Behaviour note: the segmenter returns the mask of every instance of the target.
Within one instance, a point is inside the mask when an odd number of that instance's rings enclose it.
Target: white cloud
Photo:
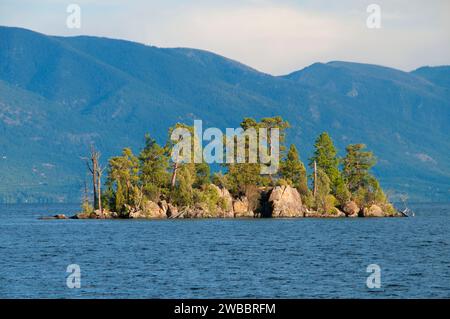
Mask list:
[[[438,0],[425,2],[418,0],[408,1],[404,0],[392,1],[381,0],[365,2],[354,0],[346,0],[335,2],[321,0],[297,2],[292,0],[276,1],[267,0],[227,1],[212,0],[188,1],[175,0],[161,1],[109,1],[79,0],[82,10],[82,30],[70,30],[65,27],[65,4],[54,0],[41,1],[39,6],[29,0],[23,1],[2,0],[0,7],[0,24],[20,26],[51,34],[70,35],[77,33],[128,39],[164,47],[184,46],[209,50],[237,60],[263,71],[274,74],[288,73],[318,61],[345,60],[381,64],[408,70],[424,65],[450,64],[450,23],[446,16],[450,9],[450,1]],[[375,30],[366,28],[367,5],[373,2],[380,4],[382,11],[382,28]]]

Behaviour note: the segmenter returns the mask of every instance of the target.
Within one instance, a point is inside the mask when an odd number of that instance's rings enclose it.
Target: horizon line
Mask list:
[[[303,70],[317,64],[329,65],[329,64],[337,62],[352,64],[359,64],[386,68],[406,73],[411,73],[422,68],[431,68],[450,67],[450,64],[430,65],[422,65],[411,70],[406,70],[380,64],[357,61],[336,60],[332,60],[325,62],[316,62],[296,69],[286,74],[277,75],[266,72],[232,58],[226,56],[215,52],[211,50],[189,47],[178,46],[170,47],[163,47],[134,40],[97,35],[86,34],[70,35],[65,35],[49,34],[20,26],[4,25],[0,25],[0,28],[16,29],[23,30],[49,37],[71,38],[82,37],[105,39],[113,41],[122,41],[154,48],[159,49],[186,49],[204,52],[215,55],[234,62],[251,69],[259,73],[265,74],[274,77],[284,77]]]

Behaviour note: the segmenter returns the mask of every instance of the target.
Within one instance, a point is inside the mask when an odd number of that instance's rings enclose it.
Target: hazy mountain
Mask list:
[[[444,88],[450,89],[450,66],[442,66],[438,67],[423,67],[416,70],[411,73],[424,78],[436,85],[440,86]]]
[[[80,157],[85,155],[89,143],[94,142],[102,151],[104,161],[110,155],[119,153],[124,146],[131,146],[136,152],[143,143],[144,133],[149,132],[162,142],[166,137],[168,127],[179,121],[191,123],[193,119],[202,119],[207,126],[236,127],[244,116],[260,117],[280,115],[290,121],[289,141],[297,144],[304,162],[310,155],[315,137],[322,131],[329,130],[342,154],[347,143],[363,142],[374,150],[379,160],[376,172],[384,187],[400,192],[407,192],[416,200],[450,200],[450,108],[449,67],[422,68],[410,73],[380,66],[341,62],[319,63],[282,77],[265,74],[239,63],[209,52],[191,49],[163,49],[126,41],[92,37],[53,37],[18,28],[0,27],[0,168],[0,199],[4,201],[22,200],[79,200],[85,177],[85,166]]]

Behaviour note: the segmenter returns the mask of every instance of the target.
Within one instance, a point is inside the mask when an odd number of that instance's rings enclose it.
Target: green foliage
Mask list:
[[[393,216],[397,215],[398,212],[397,211],[393,205],[389,203],[384,203],[386,204],[382,205],[383,212],[384,212],[389,216]]]
[[[303,204],[307,206],[308,208],[312,208],[315,207],[315,199],[312,192],[309,189],[306,195],[302,197]]]
[[[281,178],[277,180],[277,184],[275,185],[280,186],[292,186],[292,184],[291,180],[287,180],[283,178]]]
[[[365,151],[366,146],[363,144],[352,144],[348,145],[346,149],[347,153],[343,161],[343,174],[346,181],[348,185],[349,190],[353,192],[357,191],[360,187],[366,188],[371,180],[371,176],[368,171],[376,164],[376,160],[372,152],[368,151]]]
[[[226,204],[223,198],[221,198],[219,194],[215,188],[211,185],[206,185],[199,189],[195,190],[194,195],[194,202],[206,205],[207,209],[211,213],[211,217],[218,217],[217,214],[220,209],[227,209]]]
[[[114,203],[115,211],[120,214],[124,213],[126,200],[125,201],[124,191],[120,182],[117,182],[116,187],[116,191],[114,199],[115,201]]]
[[[247,189],[247,188],[253,185],[260,186],[266,186],[270,184],[270,179],[266,176],[260,175],[260,168],[259,164],[242,163],[240,164],[232,164],[228,166],[228,171],[226,175],[230,192],[236,196],[244,195]]]
[[[389,160],[389,166],[380,167],[379,171],[388,185],[423,200],[449,198],[448,188],[450,139],[449,135],[450,101],[447,90],[450,71],[448,67],[428,67],[409,73],[382,67],[340,62],[326,64],[318,63],[304,70],[282,77],[271,77],[209,52],[190,49],[168,49],[105,38],[87,37],[71,38],[53,37],[18,28],[0,27],[1,65],[0,98],[3,105],[0,164],[0,202],[50,202],[79,200],[81,170],[78,155],[82,141],[93,138],[105,156],[116,154],[118,145],[128,145],[134,150],[138,148],[144,128],[150,128],[157,139],[162,141],[168,126],[181,116],[190,117],[192,113],[201,114],[204,120],[214,126],[234,122],[239,118],[277,112],[292,123],[295,128],[303,127],[302,132],[291,137],[297,145],[315,138],[307,126],[313,124],[323,129],[332,126],[336,120],[341,124],[350,123],[361,138],[383,152],[380,156]],[[358,103],[348,103],[348,99],[340,98],[336,91],[346,93],[356,80],[371,98],[358,98]],[[407,157],[402,156],[408,149],[431,155],[436,163],[423,162],[413,156]],[[411,116],[412,101],[419,101],[422,106]],[[397,138],[392,138],[391,127],[395,127],[403,143],[399,144]],[[40,163],[56,164],[53,169],[41,169]],[[30,173],[34,165],[46,175]],[[23,48],[23,55],[18,56],[12,48]],[[314,109],[320,110],[320,122],[314,122],[317,113]],[[70,81],[61,81],[69,72],[72,76]],[[65,63],[55,63],[55,56],[59,57]],[[398,94],[377,94],[380,92],[398,92]],[[28,114],[33,114],[33,121],[27,121]],[[394,112],[393,105],[398,109],[405,112]]]
[[[330,180],[327,174],[322,169],[318,169],[317,174],[317,191],[314,201],[315,199],[315,208],[320,212],[325,212],[329,211],[329,196],[327,195],[330,195],[331,188],[330,184],[331,184]]]
[[[336,182],[336,186],[335,191],[334,193],[337,201],[337,204],[341,206],[345,205],[351,198],[351,194],[342,176],[340,175]]]
[[[305,205],[322,213],[335,214],[337,206],[342,206],[351,199],[355,200],[360,207],[366,207],[371,204],[390,205],[377,180],[369,172],[375,161],[372,153],[364,150],[364,144],[348,145],[347,154],[343,162],[343,175],[339,170],[339,161],[333,142],[327,133],[322,133],[316,141],[314,154],[310,161],[310,166],[315,160],[317,164],[317,192],[315,197],[308,187],[306,169],[299,157],[296,147],[292,144],[280,164],[279,174],[272,176],[260,174],[260,163],[241,163],[227,164],[227,174],[215,173],[211,179],[209,166],[205,163],[177,163],[175,185],[170,185],[175,166],[170,163],[170,150],[174,145],[175,141],[168,141],[164,148],[159,145],[150,136],[146,135],[145,144],[138,157],[134,156],[130,148],[125,148],[120,156],[112,157],[109,161],[106,187],[102,197],[105,209],[114,210],[122,216],[127,216],[129,209],[141,209],[146,201],[150,200],[156,202],[163,198],[180,207],[190,207],[202,204],[214,217],[219,208],[224,209],[227,204],[219,195],[216,189],[211,183],[227,189],[236,197],[245,195],[249,202],[249,209],[257,212],[261,205],[261,187],[280,185],[290,185],[297,188]],[[279,117],[262,119],[260,123],[250,118],[244,119],[240,126],[244,129],[264,127],[270,129],[277,127],[283,132],[280,138],[285,139],[284,130],[290,125]],[[177,127],[187,128],[193,135],[193,127],[179,123],[168,130],[169,134]],[[248,140],[246,144],[247,158],[249,149]]]
[[[138,158],[134,156],[132,152],[129,148],[125,148],[121,156],[114,157],[109,160],[107,182],[107,187],[115,190],[115,208],[118,213],[124,212],[125,204],[131,204],[136,201],[135,197],[139,179],[139,162]]]
[[[246,163],[236,163],[224,165],[227,167],[227,182],[231,193],[236,196],[245,194],[248,188],[252,186],[263,186],[274,185],[275,182],[272,176],[262,175],[260,173],[261,168],[259,163],[248,163],[249,145],[248,141],[246,141]],[[256,130],[258,138],[259,140],[259,128],[266,128],[268,132],[268,148],[270,149],[271,145],[270,134],[270,130],[278,127],[280,135],[279,136],[280,156],[285,149],[284,143],[285,141],[285,130],[289,127],[289,123],[285,121],[279,116],[275,117],[269,118],[263,118],[260,123],[251,118],[245,118],[240,125],[242,129],[246,130],[252,128]]]
[[[367,207],[373,204],[383,204],[387,202],[387,198],[380,186],[377,180],[372,176],[368,176],[367,181],[367,185],[361,186],[355,194],[356,202],[362,207]]]
[[[322,206],[323,211],[327,213],[328,214],[334,214],[336,211],[336,209],[335,209],[338,203],[337,199],[331,194],[328,194],[325,198],[325,203],[323,207]]]
[[[194,185],[192,185],[196,188],[199,188],[203,186],[207,185],[211,183],[210,172],[210,168],[208,164],[206,163],[197,163],[199,164],[195,164],[195,176],[196,174]]]
[[[384,203],[388,200],[382,189],[378,181],[375,177],[371,176],[368,178],[367,189],[367,203],[377,203],[379,204]]]
[[[217,172],[219,173],[214,173],[211,179],[211,182],[215,185],[222,188],[231,189],[227,176],[228,175],[225,175],[221,172]]]
[[[366,202],[367,190],[363,188],[359,188],[357,191],[352,193],[352,198],[354,202],[358,205],[358,207],[362,208],[366,206]]]
[[[387,199],[378,181],[374,176],[370,174],[370,169],[375,165],[376,160],[372,152],[365,150],[366,146],[363,144],[353,144],[346,147],[347,153],[344,159],[343,175],[347,183],[349,190],[353,193],[353,197],[360,207],[368,206],[375,203],[380,204],[386,203]]]
[[[306,170],[304,165],[299,158],[299,156],[296,147],[292,144],[285,159],[280,166],[280,171],[281,177],[294,187],[299,191],[300,195],[305,196],[308,191],[307,179]]]
[[[315,147],[314,154],[310,159],[309,164],[310,168],[314,168],[314,162],[316,162],[317,168],[323,170],[325,174],[329,177],[330,181],[330,185],[333,192],[335,191],[340,176],[339,167],[340,160],[337,156],[337,151],[335,147],[331,138],[327,132],[323,132],[316,140],[314,146]]]
[[[94,212],[94,207],[90,204],[88,200],[84,199],[86,200],[83,200],[82,207],[81,206],[82,210],[82,213],[86,214],[90,214]]]
[[[151,200],[156,201],[164,194],[165,196],[168,192],[169,186],[169,172],[168,174],[169,159],[164,148],[158,145],[155,140],[148,135],[145,136],[145,146],[139,156],[140,168],[140,172],[139,176],[144,195]]]
[[[175,187],[172,191],[170,195],[170,199],[172,203],[179,206],[186,207],[190,206],[194,204],[194,190],[193,185],[195,181],[195,170],[193,164],[187,164],[179,168],[178,174],[177,183]]]

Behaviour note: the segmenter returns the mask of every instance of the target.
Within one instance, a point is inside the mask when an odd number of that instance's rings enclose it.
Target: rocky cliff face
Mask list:
[[[233,201],[233,205],[234,217],[254,217],[254,213],[250,208],[248,199],[245,196],[240,198]]]

